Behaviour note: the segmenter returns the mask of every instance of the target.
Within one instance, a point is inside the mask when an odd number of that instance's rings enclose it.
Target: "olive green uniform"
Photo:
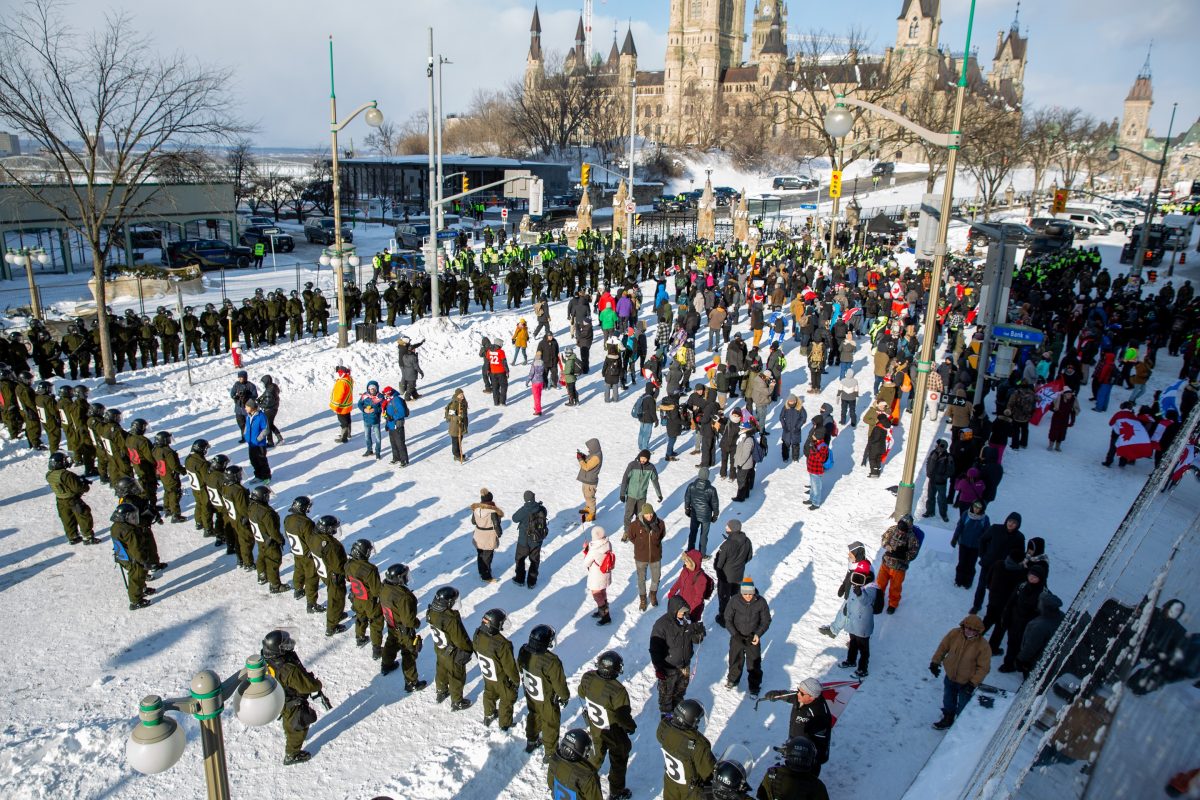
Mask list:
[[[156,464],[149,439],[142,434],[127,433],[124,438],[125,450],[133,473],[145,492],[148,500],[153,504],[157,505],[157,496],[158,482],[156,472]]]
[[[540,737],[546,754],[554,753],[558,744],[562,707],[566,705],[570,697],[561,661],[553,652],[535,652],[524,644],[520,649],[518,660],[528,711],[525,723],[527,744],[535,744]]]
[[[317,714],[308,701],[309,696],[322,690],[322,682],[303,666],[295,654],[281,658],[267,660],[270,672],[284,690],[285,702],[281,717],[285,740],[285,757],[296,755],[300,752],[311,724],[316,721]]]
[[[181,516],[181,504],[182,488],[181,477],[184,472],[177,454],[169,445],[155,445],[150,449],[154,460],[156,474],[163,490],[163,506],[166,513],[175,516]]]
[[[379,597],[381,585],[378,568],[365,559],[352,558],[347,561],[345,573],[349,587],[351,607],[355,615],[354,623],[356,639],[361,640],[367,636],[367,629],[370,628],[370,641],[374,649],[382,646],[383,624],[383,616],[380,608]]]
[[[212,517],[213,513],[206,486],[209,469],[206,459],[198,453],[192,452],[184,459],[184,467],[189,477],[194,503],[194,509],[193,514],[196,528],[203,531],[206,537],[214,536]]]
[[[213,531],[218,541],[225,544],[227,554],[236,554],[236,539],[230,519],[229,511],[226,505],[222,491],[224,480],[224,474],[217,470],[210,468],[203,477],[210,504],[212,511]]]
[[[86,423],[87,429],[92,442],[96,460],[96,468],[103,483],[110,483],[109,470],[110,459],[105,445],[104,432],[105,424],[101,418],[89,416]]]
[[[114,548],[114,557],[117,562],[127,573],[126,581],[129,603],[134,604],[141,602],[145,592],[148,568],[153,561],[145,546],[143,531],[136,526],[123,522],[113,522],[110,533]]]
[[[416,633],[420,623],[417,614],[417,601],[414,593],[405,586],[385,584],[381,586],[379,597],[380,609],[387,626],[387,634],[382,645],[382,666],[387,666],[395,662],[399,653],[401,667],[407,688],[419,682],[416,664],[422,641]]]
[[[284,520],[284,533],[294,559],[293,585],[295,598],[306,597],[309,608],[317,606],[318,592],[318,579],[308,542],[315,533],[313,522],[306,516],[296,512],[290,512]]]
[[[313,536],[310,540],[310,550],[314,555],[314,566],[318,576],[325,582],[327,588],[326,627],[326,635],[333,635],[345,612],[346,595],[345,582],[345,575],[347,559],[344,547],[333,535],[322,534],[314,530]]]
[[[74,544],[81,540],[94,541],[93,519],[90,508],[81,498],[90,488],[89,482],[67,469],[49,470],[46,476],[49,484],[55,495],[58,514],[68,542]]]
[[[818,777],[809,773],[798,772],[784,765],[775,765],[768,770],[758,788],[756,795],[757,800],[829,800],[827,789]]]
[[[108,473],[110,482],[115,484],[120,478],[131,476],[131,469],[125,447],[125,432],[117,422],[103,422],[99,430],[101,437],[101,442],[108,457]]]
[[[458,611],[453,609],[439,611],[431,609],[427,613],[427,621],[431,629],[431,636],[435,645],[436,663],[435,684],[438,695],[449,695],[454,704],[462,701],[466,675],[466,664],[473,653],[473,648],[467,634]]]
[[[658,726],[657,735],[664,756],[663,800],[702,800],[701,787],[710,780],[715,768],[715,762],[709,741],[698,731],[681,730],[663,719]]]
[[[35,396],[31,388],[23,382],[18,381],[15,387],[16,396],[25,428],[26,439],[31,448],[37,448],[41,441],[42,429],[36,405]]]
[[[141,495],[132,494],[117,498],[118,503],[128,503],[136,507],[139,513],[139,520],[138,527],[141,532],[143,545],[149,557],[147,564],[152,567],[161,563],[156,540],[153,533],[152,525],[158,518],[158,512]]]
[[[278,513],[268,505],[249,498],[247,518],[254,540],[258,545],[258,554],[255,567],[260,576],[265,576],[270,588],[275,591],[282,591],[285,587],[281,584],[280,571],[284,541],[280,528],[280,518]]]
[[[616,796],[626,788],[626,773],[632,746],[630,736],[636,729],[636,723],[632,717],[627,689],[617,680],[604,678],[595,669],[585,673],[580,682],[578,693],[584,704],[585,714],[593,744],[592,764],[596,770],[600,769],[607,753],[610,762],[609,783],[611,795]]]
[[[0,379],[0,414],[2,414],[3,422],[7,428],[10,439],[15,441],[21,433],[24,424],[16,391],[16,381],[9,379]]]
[[[64,398],[62,402],[58,402],[58,413],[63,433],[65,437],[67,451],[71,454],[77,464],[83,463],[79,453],[83,438],[83,431],[82,422],[77,413],[78,409],[74,400]]]
[[[62,426],[57,403],[54,397],[48,394],[37,394],[35,398],[35,405],[38,418],[45,430],[49,449],[52,453],[58,450],[62,439]]]
[[[520,677],[513,653],[513,647],[511,641],[499,633],[492,635],[481,628],[476,631],[472,642],[479,664],[480,671],[484,679],[484,689],[482,697],[484,720],[488,724],[498,716],[500,729],[506,731],[513,725],[514,709]]]
[[[249,491],[239,483],[226,482],[221,485],[220,490],[237,547],[238,565],[245,569],[254,569],[254,539],[248,521],[249,503]]]
[[[596,768],[586,760],[573,762],[565,760],[555,754],[550,756],[547,774],[547,786],[551,791],[553,800],[572,798],[576,800],[603,800],[599,778]]]

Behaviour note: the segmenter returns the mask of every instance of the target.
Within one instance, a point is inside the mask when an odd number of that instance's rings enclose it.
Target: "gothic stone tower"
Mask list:
[[[741,62],[746,0],[671,0],[664,82],[664,92],[666,105],[667,139],[673,143],[687,143],[696,124],[710,124],[719,104],[720,80],[723,70]]]

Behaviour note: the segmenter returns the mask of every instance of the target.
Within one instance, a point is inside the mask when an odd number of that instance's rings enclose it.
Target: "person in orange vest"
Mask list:
[[[337,377],[332,389],[329,406],[336,415],[342,433],[336,441],[340,443],[345,443],[349,441],[351,432],[350,428],[351,414],[353,407],[353,381],[348,367],[340,365],[336,367]]]

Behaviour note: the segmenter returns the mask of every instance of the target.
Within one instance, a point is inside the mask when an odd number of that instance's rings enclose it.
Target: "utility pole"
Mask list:
[[[628,166],[628,177],[629,193],[628,208],[633,209],[636,205],[634,186],[634,166],[636,115],[636,78],[630,82],[630,118]],[[630,255],[632,247],[634,211],[629,209],[626,213],[626,234],[624,246],[624,252],[626,256]]]
[[[436,318],[439,312],[439,274],[437,260],[437,238],[440,207],[439,203],[440,191],[438,184],[438,171],[435,166],[435,128],[436,122],[434,52],[433,27],[428,28],[429,39],[429,49],[427,65],[427,77],[429,82],[428,131],[429,234],[426,261],[426,270],[431,278],[431,293],[432,315]]]

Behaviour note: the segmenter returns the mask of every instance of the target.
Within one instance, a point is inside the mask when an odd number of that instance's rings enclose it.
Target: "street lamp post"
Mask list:
[[[626,236],[623,250],[626,256],[630,255],[632,247],[634,215],[633,209],[636,204],[636,196],[634,184],[634,169],[636,106],[636,79],[630,81],[630,118],[628,180],[629,190],[629,198],[626,213]]]
[[[1107,155],[1108,162],[1116,162],[1119,158],[1118,150],[1132,154],[1158,167],[1153,193],[1148,203],[1139,239],[1139,243],[1130,272],[1130,276],[1140,278],[1144,262],[1151,222],[1155,213],[1164,172],[1168,160],[1171,135],[1178,103],[1174,103],[1161,159],[1154,159],[1144,154],[1126,147],[1114,144]]]
[[[50,259],[49,255],[41,248],[19,248],[8,250],[5,255],[5,260],[14,267],[21,267],[25,269],[29,288],[31,305],[31,312],[34,319],[42,320],[42,312],[39,291],[34,278],[33,265],[34,260],[43,265],[49,263]]]
[[[171,768],[182,755],[186,742],[182,729],[176,721],[165,715],[166,711],[175,711],[193,715],[200,723],[208,800],[229,800],[230,796],[221,717],[226,701],[232,698],[235,712],[242,723],[252,727],[265,726],[275,721],[283,709],[286,694],[278,682],[268,675],[262,656],[256,655],[246,660],[244,668],[222,682],[212,670],[202,670],[192,677],[189,697],[163,699],[158,694],[143,697],[139,707],[139,722],[130,733],[126,745],[126,757],[132,768],[144,774],[157,774]]]
[[[871,103],[853,98],[839,97],[836,105],[827,112],[824,125],[827,132],[836,139],[846,136],[853,126],[853,117],[844,106],[851,105],[870,110],[913,132],[925,140],[948,149],[945,186],[941,204],[937,239],[934,248],[934,257],[921,348],[918,360],[910,427],[906,438],[903,470],[897,493],[895,516],[909,514],[913,511],[915,471],[919,455],[921,427],[924,415],[928,378],[936,345],[937,313],[947,249],[946,240],[953,203],[953,190],[958,152],[962,138],[961,129],[967,82],[968,57],[964,55],[956,93],[951,133],[941,134],[929,130],[891,111]],[[976,0],[971,0],[964,54],[969,54]]]
[[[434,65],[435,61],[433,31],[431,26],[428,30],[429,42],[429,49],[427,65],[427,77],[429,81],[428,134],[428,150],[429,232],[426,262],[426,271],[431,279],[431,300],[432,316],[436,319],[439,313],[440,298],[439,275],[437,260],[437,239],[441,192],[435,163],[437,150],[435,143],[435,114],[439,113],[436,106],[435,77]],[[423,309],[417,309],[418,314],[423,313]]]
[[[329,36],[330,95],[331,173],[334,226],[334,249],[321,255],[321,265],[333,266],[338,307],[338,348],[348,347],[348,325],[344,286],[343,263],[356,268],[360,260],[354,252],[346,252],[343,247],[340,208],[338,133],[361,113],[366,112],[365,121],[370,127],[379,127],[383,121],[383,114],[378,110],[376,101],[372,100],[359,107],[343,120],[338,121],[334,78],[333,37]]]

